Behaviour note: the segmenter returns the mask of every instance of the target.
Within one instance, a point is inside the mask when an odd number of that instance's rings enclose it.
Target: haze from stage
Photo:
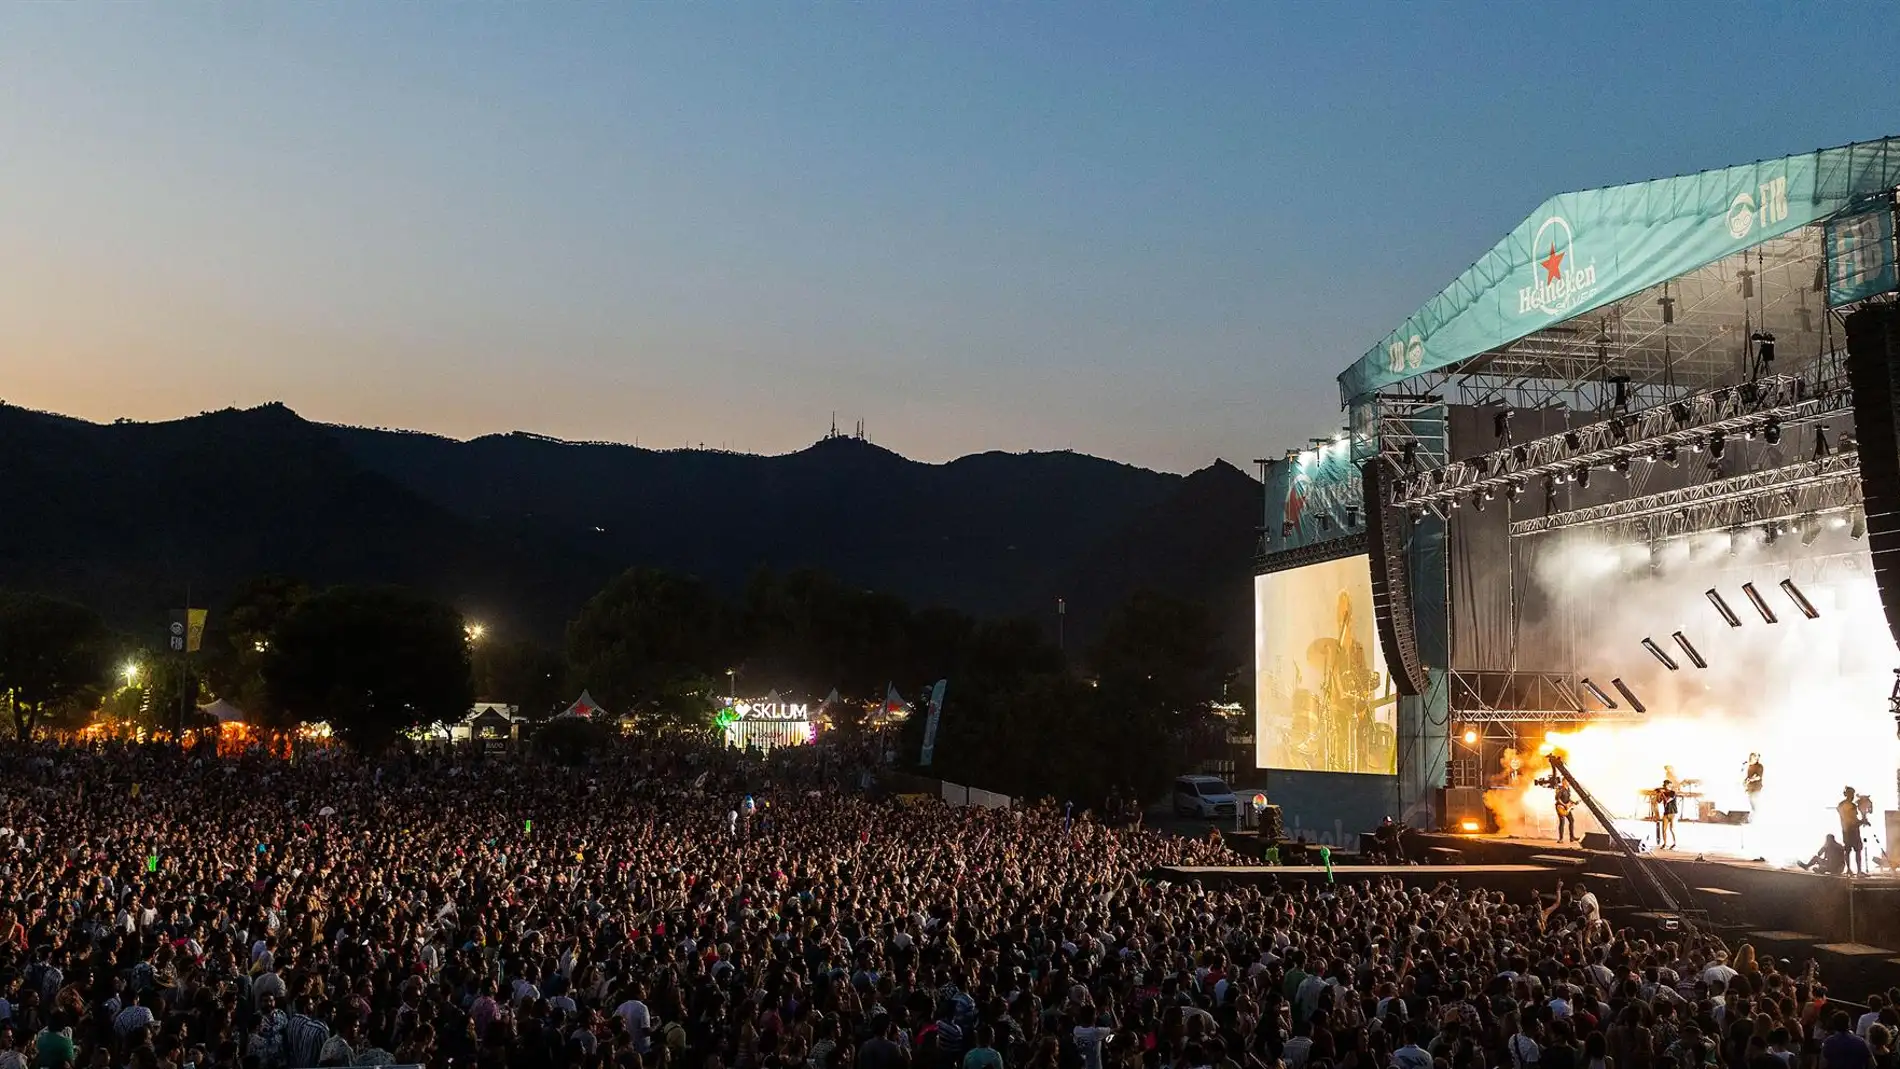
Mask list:
[[[1374,631],[1368,558],[1364,554],[1256,577],[1256,759],[1261,768],[1388,774],[1395,773],[1397,699]]]
[[[1571,628],[1578,672],[1599,682],[1622,677],[1650,710],[1640,719],[1553,730],[1544,737],[1563,750],[1574,774],[1626,827],[1641,832],[1649,810],[1640,792],[1660,785],[1667,764],[1704,795],[1683,800],[1682,815],[1693,818],[1704,798],[1721,811],[1747,811],[1744,772],[1749,753],[1761,753],[1766,773],[1754,820],[1732,829],[1679,824],[1685,849],[1699,832],[1697,849],[1782,862],[1810,858],[1828,833],[1840,831],[1833,807],[1847,784],[1872,797],[1878,810],[1894,808],[1899,747],[1887,700],[1900,659],[1882,612],[1865,541],[1850,539],[1844,522],[1830,522],[1811,546],[1790,535],[1768,545],[1760,530],[1710,533],[1665,543],[1653,554],[1647,545],[1613,545],[1587,533],[1545,536],[1563,540],[1517,558],[1521,572],[1552,595],[1547,602],[1559,606],[1547,619],[1521,621],[1520,628]],[[1545,764],[1538,760],[1512,792],[1490,792],[1502,829],[1510,834],[1551,835],[1555,829],[1551,790],[1530,784]],[[1710,665],[1669,672],[1640,645],[1646,635],[1670,648],[1669,636],[1680,629]],[[1777,585],[1791,578],[1821,614],[1807,620]],[[1753,581],[1780,620],[1768,625],[1740,591]],[[1743,622],[1730,628],[1703,593],[1712,587],[1721,592]],[[1526,754],[1538,750],[1534,726],[1527,724]]]

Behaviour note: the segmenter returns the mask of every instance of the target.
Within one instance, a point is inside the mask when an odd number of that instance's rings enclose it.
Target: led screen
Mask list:
[[[1256,763],[1271,769],[1390,774],[1395,773],[1397,695],[1386,670],[1374,630],[1368,558],[1362,555],[1256,576]]]

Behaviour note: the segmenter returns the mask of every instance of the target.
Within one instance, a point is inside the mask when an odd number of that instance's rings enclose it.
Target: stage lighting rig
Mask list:
[[[1820,615],[1817,609],[1791,579],[1782,579],[1779,584],[1780,588],[1787,594],[1807,619],[1815,619]]]
[[[1780,442],[1781,434],[1781,428],[1779,419],[1771,416],[1766,422],[1763,428],[1763,439],[1766,444],[1772,446],[1776,445]]]
[[[1615,710],[1619,708],[1618,703],[1611,697],[1598,685],[1586,677],[1581,680],[1582,684],[1592,697],[1609,710]]]
[[[1751,581],[1743,584],[1742,589],[1744,593],[1762,617],[1765,623],[1774,624],[1778,622],[1778,618],[1762,597]]]
[[[1579,487],[1584,489],[1588,488],[1590,479],[1591,469],[1586,465],[1576,470],[1576,480]]]
[[[1645,637],[1641,642],[1642,646],[1649,652],[1667,669],[1672,672],[1679,670],[1680,666],[1672,657],[1649,637]]]
[[[1709,441],[1709,450],[1713,459],[1720,461],[1725,454],[1726,442],[1725,435],[1718,431],[1711,435]]]
[[[1731,628],[1738,628],[1742,626],[1742,622],[1715,588],[1711,588],[1705,591],[1705,596]]]
[[[1620,677],[1612,679],[1611,684],[1637,714],[1646,713],[1646,708]]]
[[[1698,669],[1707,669],[1707,663],[1696,648],[1691,644],[1682,631],[1677,631],[1672,634],[1672,638],[1694,666]]]

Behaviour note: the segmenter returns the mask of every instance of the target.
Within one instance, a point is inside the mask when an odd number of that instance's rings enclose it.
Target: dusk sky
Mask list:
[[[470,435],[520,429],[573,438],[785,452],[862,417],[876,442],[929,461],[982,450],[1072,449],[1172,471],[1272,454],[1341,425],[1333,377],[1552,193],[1732,164],[1900,132],[1889,8],[1823,4],[1086,3],[865,3],[10,5],[0,8],[0,399],[94,419],[163,419],[280,399],[310,419]]]

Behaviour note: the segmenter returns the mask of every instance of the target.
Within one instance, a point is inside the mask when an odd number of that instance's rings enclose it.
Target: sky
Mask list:
[[[166,419],[280,399],[310,419],[470,436],[519,429],[567,438],[786,453],[862,418],[872,441],[927,461],[987,450],[1072,449],[1172,472],[1278,454],[1341,425],[1335,377],[1552,193],[1751,161],[1900,132],[1882,8],[1808,4],[922,3],[0,5],[0,400],[92,419]]]

